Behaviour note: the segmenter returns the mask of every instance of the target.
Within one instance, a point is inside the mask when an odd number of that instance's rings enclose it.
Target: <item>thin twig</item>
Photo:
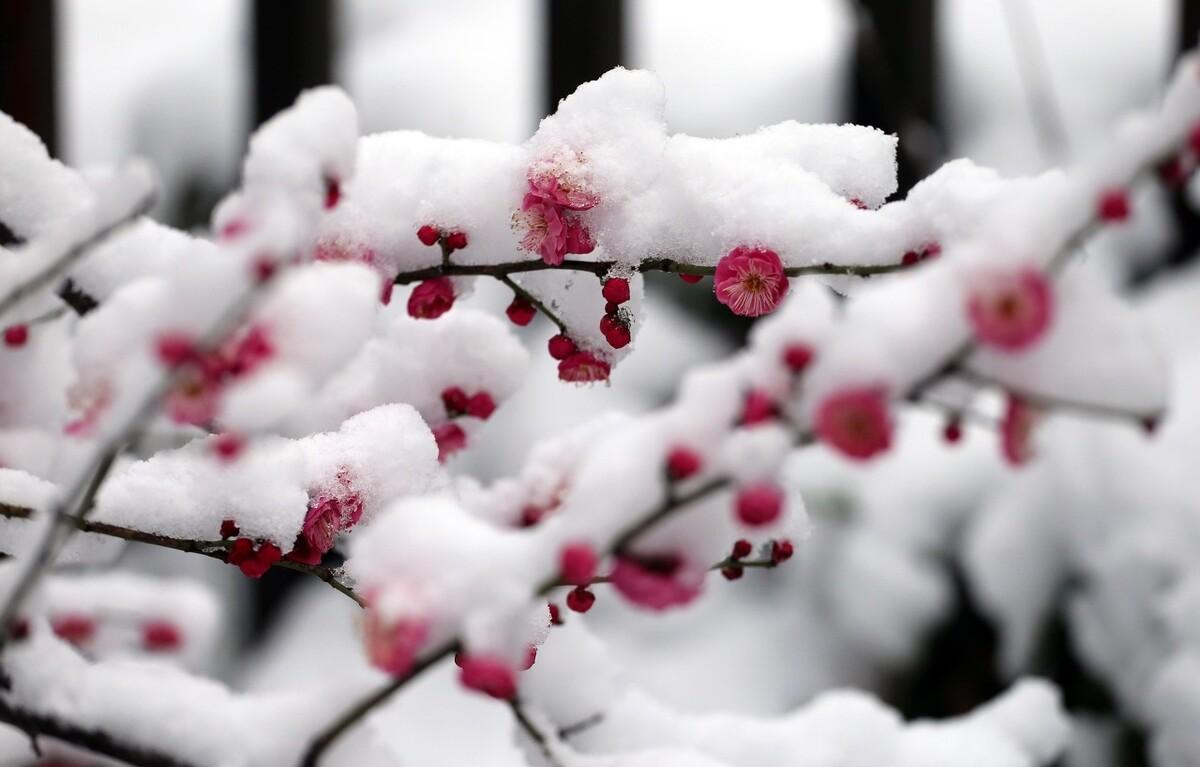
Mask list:
[[[1040,392],[999,381],[963,365],[955,371],[955,375],[979,386],[988,386],[1000,388],[1042,409],[1053,409],[1073,411],[1104,418],[1132,421],[1139,424],[1160,419],[1163,415],[1162,410],[1151,413],[1139,413],[1111,405],[1070,399]]]
[[[201,555],[225,562],[233,541],[225,540],[210,540],[184,539],[152,533],[118,525],[85,519],[72,519],[71,523],[77,531]],[[349,584],[339,578],[337,568],[320,565],[310,565],[283,559],[276,566],[313,576],[323,581],[361,606],[365,602]],[[0,517],[12,519],[31,519],[35,514],[29,508],[0,503]]]
[[[563,320],[543,302],[526,289],[517,283],[507,275],[499,275],[498,279],[514,291],[515,294],[528,302],[548,317],[560,330],[564,335],[569,332],[567,327]]]
[[[558,730],[558,737],[565,740],[598,725],[604,721],[605,717],[604,713],[596,713],[574,723],[564,726]]]
[[[459,264],[444,262],[440,265],[401,273],[395,277],[394,282],[401,285],[442,277],[469,276],[490,276],[498,279],[513,274],[548,270],[589,272],[601,277],[614,268],[624,265],[614,261],[590,261],[567,259],[556,265],[550,265],[539,259],[528,259],[519,261],[490,264]],[[784,272],[789,276],[822,275],[868,277],[900,271],[911,267],[900,263],[876,265],[843,265],[828,263],[785,268]],[[716,270],[715,266],[692,265],[666,258],[649,258],[633,266],[634,270],[642,273],[654,271],[697,276],[712,275]]]
[[[51,738],[124,763],[141,767],[193,767],[190,764],[163,752],[124,742],[109,733],[63,721],[54,717],[21,709],[0,697],[0,720],[28,734],[31,740],[39,736]]]
[[[408,681],[458,651],[458,644],[454,642],[443,646],[414,665],[408,677],[392,681],[357,702],[340,716],[311,743],[301,762],[302,767],[314,767],[327,749],[348,729],[386,700]]]
[[[522,703],[516,699],[510,699],[508,703],[516,721],[537,746],[548,764],[552,767],[563,767],[551,749],[547,737],[535,726],[526,713]]]
[[[75,497],[69,497],[52,515],[31,557],[25,561],[16,582],[8,594],[0,611],[0,648],[7,639],[10,627],[18,611],[40,577],[50,566],[74,528],[90,510],[100,486],[111,468],[120,449],[118,445],[113,445],[103,453],[76,505]],[[67,508],[76,508],[72,514],[64,513]]]
[[[0,301],[0,316],[59,276],[94,247],[150,210],[157,196],[151,191],[138,199],[132,208],[116,219],[101,226],[79,241],[70,246],[50,263],[23,282],[12,288]]]

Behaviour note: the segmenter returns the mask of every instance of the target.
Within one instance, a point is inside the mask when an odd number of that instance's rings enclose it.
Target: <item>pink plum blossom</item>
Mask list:
[[[1052,286],[1044,273],[1034,268],[1024,268],[1016,271],[991,276],[985,283],[981,281],[968,299],[968,315],[976,337],[981,343],[1006,351],[1016,351],[1029,347],[1044,335],[1052,321],[1054,306]]]
[[[718,262],[714,279],[714,291],[718,301],[730,308],[734,313],[742,316],[755,317],[772,312],[779,304],[787,292],[789,282],[778,254],[769,249],[740,246],[731,251]]]

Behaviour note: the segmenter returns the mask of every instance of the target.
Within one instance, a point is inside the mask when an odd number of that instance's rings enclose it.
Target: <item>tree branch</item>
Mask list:
[[[558,315],[554,312],[543,302],[523,287],[518,284],[507,275],[500,275],[496,278],[512,289],[517,296],[527,301],[537,309],[548,317],[559,329],[565,335],[569,332],[567,327]]]
[[[961,366],[954,371],[954,375],[980,386],[988,386],[1000,388],[1040,408],[1050,410],[1058,409],[1072,411],[1103,418],[1132,421],[1141,424],[1158,421],[1164,414],[1161,410],[1150,413],[1140,413],[1115,406],[1060,397],[1005,383],[973,370],[966,366]]]
[[[149,211],[155,202],[155,194],[150,192],[138,199],[128,211],[116,219],[102,225],[80,240],[74,243],[50,263],[23,282],[12,288],[0,301],[0,315],[1,315],[51,282],[81,258],[92,248]]]
[[[54,717],[17,708],[8,701],[0,697],[0,720],[13,726],[29,735],[31,739],[41,736],[48,737],[121,762],[142,767],[192,767],[194,766],[168,754],[121,741],[111,734],[62,721]]]
[[[457,264],[444,262],[440,265],[401,273],[395,277],[394,282],[401,285],[442,277],[467,276],[489,276],[499,279],[512,274],[548,270],[589,272],[600,277],[621,263],[614,261],[586,261],[568,258],[558,265],[550,265],[539,259],[525,260],[492,264]],[[822,275],[869,277],[903,270],[911,267],[900,263],[871,266],[863,265],[840,265],[829,263],[822,263],[805,266],[784,268],[784,272],[789,276]],[[634,270],[642,273],[654,271],[688,275],[713,275],[716,267],[688,264],[667,258],[648,258],[633,266]]]
[[[117,525],[83,519],[73,519],[73,528],[81,532],[95,534],[205,556],[225,562],[232,542],[227,540],[207,540],[183,539],[151,533]],[[282,559],[276,566],[313,576],[321,580],[363,607],[364,601],[349,584],[339,578],[338,568],[300,563]],[[35,514],[29,508],[0,503],[0,517],[12,519],[31,519]]]
[[[528,717],[521,702],[516,699],[511,699],[508,703],[516,721],[521,728],[538,747],[547,763],[552,767],[563,767],[551,749],[547,738],[533,723]]]
[[[72,530],[90,510],[99,487],[111,468],[119,451],[119,446],[115,444],[103,453],[73,513],[68,514],[64,511],[74,505],[73,494],[58,508],[50,519],[42,537],[29,560],[24,562],[13,588],[9,591],[0,612],[0,649],[8,639],[9,631],[18,610],[42,574],[48,569]]]

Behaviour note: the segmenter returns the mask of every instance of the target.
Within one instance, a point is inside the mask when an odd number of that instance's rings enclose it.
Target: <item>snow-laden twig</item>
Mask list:
[[[20,607],[31,592],[38,580],[50,567],[75,526],[90,510],[100,486],[107,475],[120,451],[121,442],[113,442],[101,455],[76,505],[73,493],[67,501],[55,508],[36,547],[29,558],[22,563],[23,568],[0,609],[0,649],[8,638],[11,625]],[[67,512],[74,507],[74,512]]]
[[[156,197],[152,189],[138,198],[131,207],[115,218],[102,224],[68,246],[40,270],[8,291],[0,300],[0,316],[60,276],[94,247],[149,212],[155,202]]]
[[[1108,419],[1129,421],[1139,424],[1152,424],[1158,422],[1165,414],[1161,411],[1140,413],[1124,408],[1097,402],[1089,402],[1045,393],[999,381],[964,365],[956,369],[955,375],[976,385],[1000,388],[1040,409],[1066,411]]]
[[[561,767],[561,763],[557,758],[550,746],[548,738],[533,722],[529,717],[522,702],[516,699],[508,701],[510,709],[517,723],[536,745],[542,754],[547,764],[551,767]]]
[[[205,556],[226,562],[232,540],[204,540],[179,538],[157,534],[103,522],[72,518],[69,520],[78,531]],[[350,584],[340,578],[337,568],[320,565],[310,565],[283,559],[276,566],[316,577],[362,606],[363,601]],[[0,503],[0,517],[11,519],[31,519],[35,512],[28,508]]]
[[[442,277],[489,276],[499,279],[514,274],[547,270],[588,272],[602,277],[619,264],[614,261],[590,261],[567,259],[556,265],[550,265],[537,258],[518,261],[489,264],[464,264],[444,263],[438,266],[398,273],[393,282],[402,285]],[[891,273],[908,268],[907,264],[861,265],[845,265],[822,263],[803,266],[785,267],[783,271],[790,277],[819,275],[867,277]],[[667,258],[647,258],[634,267],[637,272],[661,272],[695,276],[713,275],[717,267],[684,263]]]
[[[189,764],[168,754],[125,743],[111,734],[87,728],[49,716],[22,709],[0,697],[0,719],[34,738],[39,737],[48,737],[124,763],[141,767],[193,767]]]

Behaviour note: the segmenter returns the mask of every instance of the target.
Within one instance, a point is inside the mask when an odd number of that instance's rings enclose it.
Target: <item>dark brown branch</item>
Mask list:
[[[390,682],[359,701],[345,712],[311,743],[301,762],[302,767],[316,767],[321,756],[342,734],[377,706],[384,702],[409,680],[414,678],[459,650],[458,642],[451,642],[444,645],[415,664],[407,677]]]
[[[596,713],[576,722],[563,727],[558,730],[558,737],[561,739],[567,739],[596,726],[603,722],[605,717],[603,713]]]
[[[73,519],[73,528],[81,532],[95,534],[205,556],[225,562],[232,542],[228,540],[205,540],[183,539],[151,533],[117,525],[84,519]],[[319,565],[309,565],[283,559],[276,566],[313,576],[321,580],[362,606],[363,600],[350,585],[340,579],[336,568]],[[30,519],[34,514],[29,508],[0,503],[0,517],[15,519]]]
[[[564,334],[568,334],[568,328],[558,315],[553,311],[543,302],[527,290],[518,284],[507,275],[501,275],[496,278],[512,289],[517,296],[527,301],[537,309],[548,317],[559,329]]]
[[[550,270],[588,272],[601,277],[620,264],[614,261],[588,261],[567,259],[558,265],[550,265],[539,259],[525,260],[492,264],[464,264],[444,263],[440,265],[398,274],[394,281],[402,285],[441,277],[468,276],[489,276],[499,279],[506,276],[519,273]],[[785,268],[787,276],[822,275],[867,277],[900,271],[910,267],[899,263],[872,266],[862,265],[840,265],[827,263]],[[642,261],[633,268],[642,273],[654,271],[688,275],[713,275],[716,267],[688,264],[665,258],[651,258]]]
[[[48,737],[114,760],[139,767],[194,767],[190,764],[164,752],[125,742],[108,733],[63,721],[57,718],[18,708],[0,697],[0,720],[9,724],[29,735],[31,739],[39,737]]]
[[[528,717],[521,702],[513,698],[508,703],[516,721],[521,728],[538,747],[546,762],[553,767],[561,767],[561,764],[550,748],[547,737],[538,729]]]

